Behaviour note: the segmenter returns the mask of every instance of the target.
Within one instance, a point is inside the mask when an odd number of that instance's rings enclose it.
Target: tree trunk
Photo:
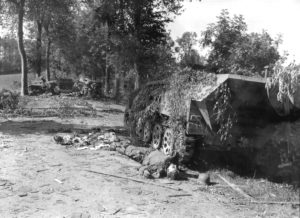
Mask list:
[[[46,73],[47,81],[50,81],[51,77],[50,70],[50,55],[51,39],[50,41],[49,36],[47,36],[46,52]]]
[[[23,34],[23,24],[24,12],[25,0],[20,0],[18,7],[18,47],[21,60],[21,72],[22,76],[21,77],[21,95],[23,96],[28,94],[28,86],[27,75],[28,71],[27,66],[27,61],[26,52],[24,47]]]
[[[119,80],[119,85],[118,89],[120,97],[119,96],[119,100],[124,100],[125,92],[125,78],[124,71],[121,71],[119,77],[120,75]]]
[[[135,62],[134,65],[135,77],[134,90],[136,90],[140,88],[140,77],[137,65]]]
[[[120,0],[120,4],[121,16],[121,30],[122,34],[124,33],[125,29],[125,7],[124,0]]]
[[[108,31],[108,22],[105,22],[105,29],[107,32],[106,38],[105,53],[105,94],[108,94],[109,92],[110,87],[109,86],[109,82],[110,76],[109,71],[108,67],[109,69],[108,56],[108,40],[109,36]]]
[[[38,20],[37,21],[37,30],[36,47],[36,77],[40,77],[41,76],[42,64],[42,22]]]
[[[114,82],[114,97],[118,102],[120,99],[120,91],[119,87],[120,81],[120,77],[119,73],[120,74],[119,70],[115,73]]]
[[[138,48],[140,45],[140,41],[141,33],[140,35],[141,29],[141,22],[142,6],[141,2],[139,0],[135,0],[135,11],[134,16],[135,34],[135,38],[137,41]],[[135,58],[134,68],[135,74],[135,79],[134,88],[135,90],[140,88],[140,74],[138,65],[139,61],[140,53],[139,49],[136,49]]]
[[[105,94],[108,94],[109,92],[110,87],[109,86],[109,78],[110,76],[108,66],[108,60],[107,62],[108,55],[106,51],[105,64]]]

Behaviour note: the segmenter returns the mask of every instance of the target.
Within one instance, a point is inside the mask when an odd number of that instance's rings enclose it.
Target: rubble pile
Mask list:
[[[88,149],[93,150],[100,150],[100,149],[116,151],[117,147],[121,147],[123,148],[129,146],[130,142],[129,140],[122,140],[122,141],[116,136],[115,132],[109,131],[107,132],[93,132],[86,134],[73,133],[71,134],[58,134],[54,136],[54,139],[56,143],[66,146],[74,147],[80,150]]]
[[[142,164],[139,170],[139,174],[144,177],[149,179],[154,178],[156,179],[166,177],[170,179],[179,179],[179,171],[177,167],[178,160],[178,156],[167,156],[160,151],[159,150],[155,150],[151,147],[139,147],[132,145],[131,141],[130,141],[125,138],[118,137],[114,131],[97,131],[86,134],[73,133],[71,134],[56,134],[54,137],[55,142],[64,146],[69,147],[74,147],[78,150],[83,150],[87,149],[94,150],[103,150],[116,151]]]

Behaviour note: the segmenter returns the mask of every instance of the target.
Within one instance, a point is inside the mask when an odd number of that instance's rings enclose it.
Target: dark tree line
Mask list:
[[[0,75],[3,74],[8,74],[19,73],[20,71],[20,58],[18,50],[17,43],[16,39],[7,36],[5,37],[0,38]]]
[[[132,76],[135,81],[135,88],[139,87],[141,83],[153,77],[158,67],[155,63],[161,62],[161,56],[170,60],[169,39],[166,29],[166,24],[172,21],[171,16],[179,14],[183,0],[162,1],[150,0],[81,0],[6,0],[1,2],[1,15],[5,15],[17,24],[17,32],[23,82],[22,94],[26,94],[28,68],[39,77],[45,68],[49,80],[52,74],[57,75],[61,73],[74,74],[87,74],[92,77],[104,79],[106,93],[110,91],[110,78],[117,77]],[[25,33],[29,34],[30,42],[25,49],[24,43],[24,23],[27,23]]]
[[[267,32],[257,33],[247,33],[247,26],[242,16],[235,16],[231,18],[225,9],[218,18],[217,23],[209,25],[199,40],[196,33],[190,32],[184,33],[182,37],[176,40],[178,48],[167,32],[166,25],[171,22],[175,15],[179,15],[183,5],[183,0],[160,1],[152,0],[5,0],[0,3],[1,19],[11,20],[11,24],[15,24],[15,30],[17,37],[19,57],[16,59],[16,45],[12,53],[15,59],[10,56],[5,60],[7,64],[18,65],[22,73],[22,89],[21,94],[27,94],[27,72],[33,72],[38,77],[44,74],[47,80],[63,77],[72,77],[76,78],[80,75],[88,76],[93,79],[102,81],[105,93],[110,95],[113,88],[115,96],[124,86],[124,81],[130,81],[133,89],[137,89],[147,81],[165,78],[181,67],[188,67],[220,73],[233,73],[250,75],[261,74],[265,68],[273,65],[280,57],[277,49],[280,40],[273,40]],[[211,48],[206,58],[197,52],[202,49],[200,45]],[[8,49],[3,41],[0,47],[0,55]],[[16,39],[10,39],[11,44]],[[179,62],[175,61],[177,55]]]

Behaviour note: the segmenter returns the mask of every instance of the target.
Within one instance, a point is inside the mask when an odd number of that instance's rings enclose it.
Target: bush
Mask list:
[[[19,101],[19,94],[15,92],[10,91],[5,89],[2,89],[2,91],[0,91],[0,110],[8,111],[12,111],[16,109],[17,109]]]

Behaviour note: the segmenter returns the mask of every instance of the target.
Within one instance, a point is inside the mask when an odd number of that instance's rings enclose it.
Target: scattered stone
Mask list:
[[[62,163],[50,165],[52,167],[56,167],[63,166],[63,164]]]
[[[40,188],[48,186],[50,186],[50,184],[44,184],[39,186]]]
[[[0,179],[0,186],[5,186],[7,182],[8,181],[1,181]]]
[[[82,150],[85,150],[89,148],[86,146],[84,147],[79,147],[75,150],[80,150],[78,151]]]
[[[116,135],[115,132],[108,132],[104,133],[104,140],[108,140],[110,142],[115,142],[119,141],[119,140]]]
[[[114,210],[116,211],[112,213],[112,215],[116,215],[118,213],[122,210],[122,208],[118,208],[120,209]]]
[[[198,180],[198,182],[202,185],[209,185],[210,183],[210,177],[208,173],[199,173]]]
[[[34,190],[30,187],[26,186],[22,186],[18,188],[17,191],[17,192],[22,193],[29,193],[33,191]]]
[[[54,189],[53,188],[49,188],[45,190],[41,193],[49,195],[50,194],[54,193]]]
[[[75,187],[74,185],[73,190],[80,190],[82,189],[76,186]]]
[[[20,197],[25,197],[29,194],[25,193],[21,193],[17,195]]]
[[[117,136],[115,132],[103,132],[105,133],[97,132],[94,131],[87,134],[80,134],[76,133],[72,134],[63,134],[65,135],[58,134],[54,136],[54,139],[56,143],[66,146],[72,146],[77,147],[77,150],[84,150],[88,148],[90,148],[90,150],[101,150],[99,149],[114,151],[119,147],[126,145],[127,148],[127,141],[121,143],[120,139]]]
[[[55,142],[62,145],[72,145],[72,136],[68,134],[64,134],[66,135],[55,135],[54,138]]]
[[[37,195],[32,195],[30,198],[33,200],[39,200],[39,196]]]
[[[60,184],[64,184],[63,183],[62,181],[58,179],[55,179],[53,180]]]
[[[53,204],[55,205],[62,204],[66,204],[66,202],[62,200],[55,200],[57,201]]]
[[[38,173],[43,172],[48,170],[50,169],[40,169],[36,171]]]
[[[91,218],[91,216],[89,212],[85,212],[81,213],[79,212],[75,212],[77,213],[73,213],[71,216],[71,218]]]

